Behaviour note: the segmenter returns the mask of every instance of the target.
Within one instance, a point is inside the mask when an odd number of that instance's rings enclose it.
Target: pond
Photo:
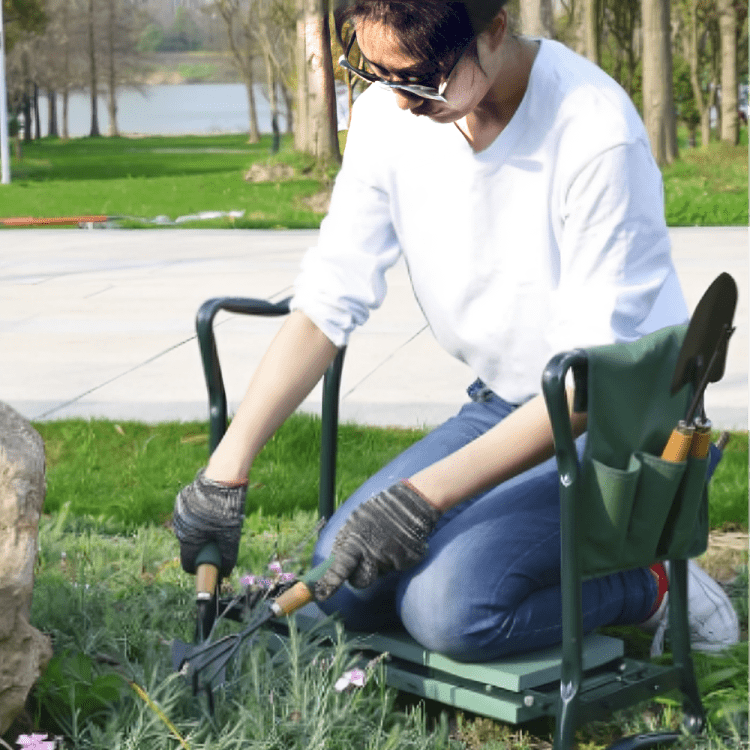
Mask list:
[[[118,93],[117,123],[121,134],[162,135],[235,133],[248,131],[248,106],[245,85],[240,83],[220,84],[199,83],[195,84],[156,85],[143,86],[138,90],[123,90]],[[69,136],[74,137],[89,135],[91,122],[90,98],[87,92],[74,92],[69,99]],[[263,133],[271,133],[270,106],[263,86],[256,85],[255,98],[259,129]],[[106,98],[100,95],[98,99],[98,117],[100,134],[108,134],[109,121]],[[43,135],[47,133],[48,105],[46,96],[40,96],[40,118]],[[340,128],[347,123],[346,90],[338,96]],[[62,120],[61,103],[58,97],[58,130]],[[282,115],[279,125],[283,132],[286,126],[286,118]]]

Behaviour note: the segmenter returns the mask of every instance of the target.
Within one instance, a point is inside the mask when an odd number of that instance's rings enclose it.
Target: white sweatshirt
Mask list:
[[[356,101],[342,167],[334,188],[330,211],[322,224],[318,244],[305,255],[291,307],[302,310],[338,347],[344,345],[353,329],[364,322],[386,295],[385,273],[403,252],[417,299],[436,338],[450,354],[467,363],[490,388],[511,403],[519,403],[540,392],[541,372],[553,354],[576,347],[632,340],[667,325],[686,322],[687,311],[672,261],[664,216],[662,183],[642,122],[624,91],[600,69],[557,42],[542,40],[524,98],[509,124],[486,150],[476,154],[457,129],[399,109],[391,92],[373,85]]]

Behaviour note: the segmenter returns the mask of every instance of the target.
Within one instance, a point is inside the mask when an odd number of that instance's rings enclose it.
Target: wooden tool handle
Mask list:
[[[333,563],[335,557],[331,556],[310,571],[299,581],[273,601],[271,608],[276,616],[288,615],[314,600],[313,588],[316,582],[320,580]]]
[[[298,582],[274,600],[271,606],[276,616],[288,615],[313,601],[314,597],[310,588],[302,582]]]
[[[690,457],[701,459],[707,457],[709,452],[711,425],[711,421],[707,420],[696,425],[694,434],[691,442],[690,453]]]
[[[196,599],[201,600],[210,599],[214,594],[218,586],[219,570],[221,563],[221,555],[218,548],[214,543],[210,543],[203,548],[199,553],[196,559]]]
[[[678,463],[686,460],[690,451],[694,430],[692,426],[681,421],[671,434],[668,442],[662,453],[661,458],[666,461]]]
[[[219,569],[211,563],[205,563],[197,567],[196,574],[196,599],[209,599],[213,596],[218,584]]]

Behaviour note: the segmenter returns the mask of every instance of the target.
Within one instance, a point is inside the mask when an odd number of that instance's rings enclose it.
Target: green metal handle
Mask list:
[[[322,578],[334,562],[335,558],[333,554],[314,568],[307,572],[299,581],[303,583],[309,588],[312,589],[315,584]]]
[[[221,555],[218,546],[212,542],[202,548],[196,558],[196,568],[205,564],[210,564],[217,568],[221,568]]]

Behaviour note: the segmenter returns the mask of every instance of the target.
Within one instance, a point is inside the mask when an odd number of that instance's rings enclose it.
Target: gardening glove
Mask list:
[[[426,540],[442,514],[405,482],[399,482],[369,499],[354,511],[336,537],[332,551],[334,562],[322,578],[316,583],[314,593],[317,600],[321,601],[327,599],[347,580],[356,588],[367,588],[380,576],[393,570],[405,570],[414,566],[422,560],[427,550]]]
[[[184,571],[193,574],[197,571],[195,561],[202,548],[211,542],[216,543],[221,555],[221,575],[227,577],[236,564],[243,521],[247,485],[229,487],[205,477],[205,469],[201,469],[193,482],[182,489],[177,495],[173,515],[173,527],[180,544],[181,561]]]

